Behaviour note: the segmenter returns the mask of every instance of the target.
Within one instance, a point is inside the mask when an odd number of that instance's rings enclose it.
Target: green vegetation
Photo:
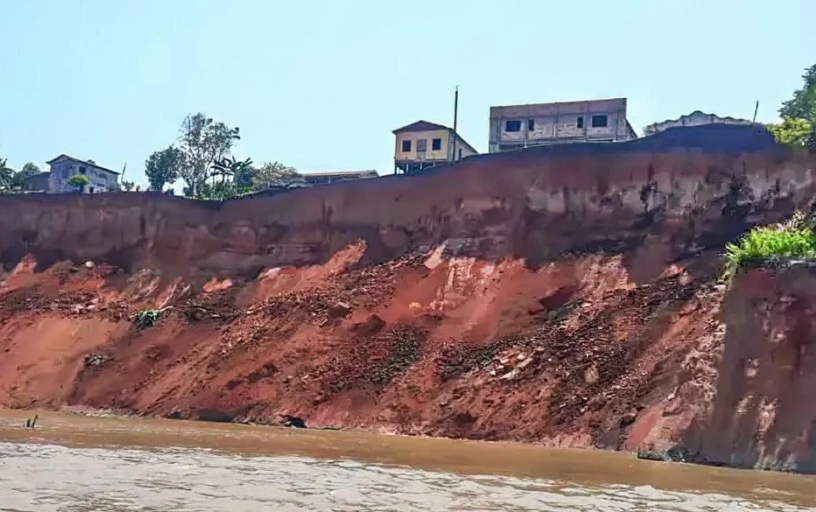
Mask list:
[[[83,193],[84,187],[90,183],[90,180],[84,175],[79,174],[71,176],[68,180],[68,184],[76,188],[79,193]]]
[[[163,191],[166,184],[171,184],[180,178],[184,181],[183,195],[199,199],[225,200],[273,188],[283,187],[292,188],[305,186],[305,181],[295,169],[276,162],[264,164],[256,169],[251,159],[237,160],[232,154],[233,147],[240,139],[240,130],[208,117],[202,113],[186,116],[179,130],[178,147],[172,145],[162,150],[154,152],[145,162],[145,172],[150,183],[150,190]],[[123,181],[123,186],[127,191],[133,188],[132,184]]]
[[[766,126],[772,132],[779,143],[794,149],[807,147],[811,151],[816,152],[816,64],[805,70],[803,77],[803,86],[795,91],[792,98],[784,102],[779,112],[784,122],[777,124],[770,124]]]
[[[146,329],[151,327],[155,325],[160,320],[162,312],[161,310],[145,310],[138,313],[135,319],[135,323],[138,329]]]
[[[797,213],[789,222],[772,226],[765,226],[755,228],[742,237],[737,243],[726,245],[726,260],[724,278],[729,281],[741,266],[750,260],[762,260],[788,258],[816,258],[816,233],[806,224],[804,214]]]
[[[800,118],[785,117],[782,123],[778,124],[769,124],[767,127],[775,137],[778,143],[794,149],[799,148],[803,148],[807,146],[814,128],[808,120]]]
[[[177,148],[171,145],[166,149],[154,152],[145,162],[145,173],[150,184],[150,190],[155,191],[162,192],[166,184],[171,184],[179,178],[184,159],[184,154]]]
[[[803,87],[793,92],[793,97],[789,100],[784,102],[779,112],[782,117],[800,118],[811,120],[816,120],[816,64],[805,70],[802,76],[803,83]]]
[[[816,257],[816,234],[813,229],[816,224],[816,204],[811,204],[810,217],[801,212],[796,212],[789,221],[777,225],[754,228],[735,243],[726,245],[726,260],[723,278],[729,282],[740,267],[750,260],[766,260],[796,258],[807,259]],[[766,125],[779,143],[792,148],[807,148],[816,153],[816,64],[807,69],[803,77],[803,87],[795,91],[791,99],[784,102],[779,112],[783,119],[783,123]]]

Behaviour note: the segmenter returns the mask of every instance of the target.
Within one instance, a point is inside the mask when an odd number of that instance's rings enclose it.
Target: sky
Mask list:
[[[452,125],[454,87],[460,88],[459,131],[478,151],[487,151],[489,106],[620,97],[628,98],[628,119],[639,133],[646,125],[699,110],[750,119],[759,100],[759,121],[776,121],[778,107],[800,84],[804,69],[816,63],[815,0],[683,0],[559,1],[415,0],[408,2],[381,0],[70,0],[0,0],[0,153],[15,170],[30,161],[44,168],[48,159],[64,152],[120,171],[127,163],[127,178],[145,186],[144,163],[149,154],[176,142],[179,126],[186,115],[200,112],[241,130],[242,138],[232,152],[239,158],[252,158],[253,162],[279,161],[303,171],[377,169],[381,174],[393,172],[394,129],[420,119]]]

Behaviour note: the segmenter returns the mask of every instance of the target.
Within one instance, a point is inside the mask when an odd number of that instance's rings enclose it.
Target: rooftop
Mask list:
[[[625,98],[601,98],[603,99],[582,100],[566,101],[548,102],[502,105],[490,107],[500,109],[510,107],[532,107],[545,105],[558,107],[559,106],[564,106],[587,103],[624,102],[628,100]]]
[[[393,133],[408,132],[422,131],[441,130],[450,130],[450,128],[443,125],[422,120],[418,121],[410,124],[397,129],[393,131]]]
[[[376,170],[350,170],[346,171],[329,171],[307,172],[303,172],[303,177],[341,177],[345,176],[349,177],[356,176],[366,176],[375,177],[379,176]]]
[[[56,157],[46,162],[46,164],[51,165],[55,162],[65,159],[97,168],[117,175],[121,174],[118,172],[100,165],[92,161],[84,160],[76,158],[66,154],[61,154]]]

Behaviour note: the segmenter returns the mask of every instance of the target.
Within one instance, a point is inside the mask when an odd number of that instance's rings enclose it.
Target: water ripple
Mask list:
[[[319,460],[301,457],[248,457],[198,449],[131,450],[127,449],[77,448],[40,444],[0,443],[0,510],[11,512],[202,512],[206,511],[257,512],[266,510],[285,511],[368,511],[373,512],[464,511],[599,511],[603,512],[656,511],[698,512],[709,511],[797,511],[808,509],[773,501],[758,502],[722,494],[663,491],[649,486],[583,486],[562,482],[495,476],[468,476],[348,461]]]

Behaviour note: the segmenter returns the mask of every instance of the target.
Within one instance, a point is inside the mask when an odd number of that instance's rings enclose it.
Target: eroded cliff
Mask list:
[[[729,289],[722,307],[722,318],[726,328],[722,358],[719,365],[715,400],[710,404],[710,414],[703,417],[698,425],[686,433],[684,445],[694,460],[741,467],[816,472],[816,336],[816,266],[811,262],[759,262],[758,266],[741,270]]]
[[[675,144],[534,150],[470,159],[434,174],[360,181],[215,204],[144,194],[0,197],[0,256],[5,270],[0,297],[0,404],[18,407],[88,406],[176,417],[280,423],[286,415],[302,418],[311,426],[357,427],[390,432],[543,442],[552,445],[631,449],[693,443],[691,436],[717,417],[720,357],[728,351],[720,308],[724,291],[717,283],[722,246],[754,224],[777,221],[814,194],[813,160],[749,142],[758,136],[751,128],[727,129],[718,150],[709,129],[675,131]],[[140,330],[133,317],[147,309],[162,309],[158,324]]]

